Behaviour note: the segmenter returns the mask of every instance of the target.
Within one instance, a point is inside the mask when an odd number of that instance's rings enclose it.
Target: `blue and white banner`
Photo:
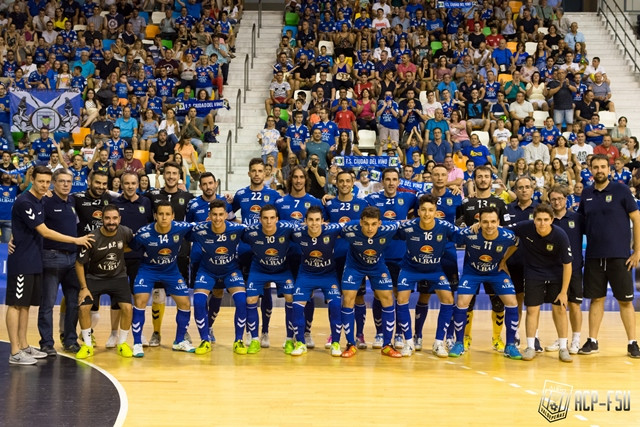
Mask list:
[[[64,132],[68,133],[79,132],[80,124],[80,112],[83,105],[83,100],[80,92],[72,90],[28,90],[15,89],[10,91],[11,132],[31,132],[38,131],[45,126],[52,132]]]
[[[215,100],[207,100],[201,101],[194,99],[190,99],[186,101],[176,98],[176,115],[181,116],[186,116],[188,111],[191,107],[195,107],[197,111],[197,117],[204,117],[211,112],[211,110],[223,108],[230,109],[230,107],[227,100],[223,99]]]
[[[350,168],[354,167],[363,168],[385,168],[389,167],[396,168],[400,167],[399,157],[375,156],[339,156],[334,159],[336,165],[342,167],[346,167]]]
[[[477,3],[474,1],[452,1],[447,0],[443,1],[437,1],[436,6],[437,4],[437,8],[442,8],[451,9],[455,8],[464,9],[468,9],[474,6]]]
[[[425,192],[430,191],[433,185],[431,182],[417,182],[405,179],[400,179],[399,188],[401,188],[418,192]]]

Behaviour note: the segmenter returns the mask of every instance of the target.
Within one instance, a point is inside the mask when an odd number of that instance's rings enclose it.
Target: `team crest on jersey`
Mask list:
[[[448,206],[452,206],[453,202],[454,201],[450,198],[448,198],[446,199],[446,203]]]
[[[282,236],[280,237],[279,238],[279,243],[283,243],[285,242],[285,238],[286,237]]]
[[[380,244],[385,244],[386,240],[386,238],[380,238]]]
[[[235,234],[231,234],[230,236],[230,240],[232,240],[232,241],[236,239],[237,235]]]
[[[268,203],[270,199],[270,196],[268,195],[264,195],[264,201]]]
[[[610,203],[612,200],[612,195],[608,195],[605,197],[605,201],[608,203]]]
[[[142,214],[146,213],[145,212],[145,210],[144,206],[140,206],[139,208],[139,212]]]
[[[329,236],[325,236],[323,239],[323,241],[326,245],[327,244],[330,242],[330,238]]]
[[[179,198],[178,201],[180,205],[184,205],[185,201],[185,199],[183,198]]]
[[[358,205],[354,205],[353,208],[354,212],[358,212],[360,208],[360,206]]]
[[[175,243],[179,242],[180,238],[180,236],[179,235],[175,235],[173,236],[173,240]]]
[[[500,253],[501,252],[503,251],[503,246],[499,245],[497,246],[496,247],[496,252]]]
[[[573,221],[568,221],[568,224],[569,228],[573,229],[574,227],[575,229],[575,222]]]
[[[547,244],[546,247],[547,251],[552,251],[554,249],[554,245],[552,244]]]
[[[398,199],[398,203],[400,206],[404,205],[404,199],[400,198]]]
[[[443,235],[439,234],[438,234],[436,239],[439,243],[440,242],[443,240]]]
[[[122,241],[118,241],[117,243],[117,247],[119,250],[123,249],[123,243]]]
[[[307,209],[311,206],[310,202],[305,202],[304,205],[306,209],[307,207]]]
[[[533,214],[532,212],[529,216],[529,220],[533,220]]]

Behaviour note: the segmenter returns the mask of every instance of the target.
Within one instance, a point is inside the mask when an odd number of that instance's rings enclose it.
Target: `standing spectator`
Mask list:
[[[564,122],[566,125],[567,129],[572,126],[574,118],[573,101],[573,94],[578,90],[566,75],[566,71],[561,69],[557,71],[557,79],[553,79],[547,83],[546,98],[553,97],[554,115],[554,121],[558,129],[561,130]]]
[[[271,155],[278,159],[278,140],[281,138],[280,133],[275,127],[276,120],[275,117],[271,115],[267,117],[267,127],[261,130],[257,135],[258,142],[262,147],[262,159],[266,164],[267,157]],[[291,152],[290,148],[288,152]]]

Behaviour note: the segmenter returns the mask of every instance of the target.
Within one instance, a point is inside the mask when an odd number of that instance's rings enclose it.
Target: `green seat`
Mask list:
[[[161,42],[162,46],[163,46],[168,49],[172,49],[173,47],[173,42],[170,40],[162,40]]]
[[[281,111],[280,118],[285,121],[288,122],[289,119],[289,115],[288,110],[284,109],[281,109]]]
[[[293,12],[287,12],[285,15],[285,25],[290,26],[297,26],[299,22],[300,17],[297,13]]]
[[[21,140],[24,136],[24,132],[12,132],[12,137],[15,144],[17,145],[17,142]]]
[[[489,27],[484,27],[483,29],[483,33],[485,36],[489,36],[491,33],[491,28]]]
[[[436,51],[442,48],[442,43],[439,41],[432,41],[430,45],[433,55]]]

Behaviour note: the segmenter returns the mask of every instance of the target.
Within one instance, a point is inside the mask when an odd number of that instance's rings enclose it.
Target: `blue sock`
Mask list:
[[[428,304],[417,303],[415,310],[415,334],[417,338],[422,338],[422,333],[425,322],[427,317],[428,311]]]
[[[248,330],[251,335],[252,339],[258,339],[258,329],[259,323],[258,325],[259,320],[258,316],[257,303],[247,303],[247,326]]]
[[[313,297],[307,302],[307,303],[304,308],[305,327],[304,330],[305,333],[310,333],[313,320],[314,314],[315,305]]]
[[[437,321],[436,340],[444,340],[447,331],[451,320],[454,308],[453,304],[445,304],[441,303],[440,310]]]
[[[374,298],[373,301],[372,306],[372,310],[374,321],[376,332],[376,334],[381,334],[383,333],[382,322],[382,306],[379,299]]]
[[[515,336],[518,329],[518,306],[505,306],[505,315],[506,331],[506,335],[507,345],[514,344],[515,342]]]
[[[235,341],[240,341],[243,337],[243,333],[246,326],[247,320],[247,313],[246,294],[243,290],[242,292],[236,292],[233,296],[235,307],[235,314],[234,318],[235,322]]]
[[[201,340],[209,340],[208,321],[207,314],[207,296],[203,293],[197,292],[193,294],[194,316],[195,320]]]
[[[355,316],[356,332],[356,336],[363,335],[364,333],[364,328],[366,317],[366,304],[355,304]]]
[[[447,339],[453,339],[455,334],[455,328],[453,318],[453,309],[452,311],[452,317],[449,321],[446,336]]]
[[[462,309],[456,306],[455,306],[453,310],[453,319],[455,327],[456,342],[463,342],[464,336],[464,332],[465,326],[467,322],[467,308]]]
[[[340,298],[334,298],[328,302],[328,306],[329,318],[331,330],[332,342],[340,342],[342,326],[341,321],[341,302]]]
[[[381,314],[383,330],[383,346],[390,345],[392,341],[394,328],[395,324],[395,313],[394,306],[392,305],[387,307],[381,307]]]
[[[344,330],[347,344],[355,344],[354,327],[355,320],[354,317],[354,308],[341,307],[341,320],[342,326]]]
[[[304,338],[305,324],[305,306],[297,302],[293,304],[293,322],[293,327],[296,340],[303,343],[305,342]]]
[[[217,298],[211,294],[208,303],[207,307],[208,315],[208,322],[209,326],[213,326],[214,323],[220,310],[221,303],[223,298]],[[195,303],[195,293],[194,295],[194,305]]]
[[[261,301],[261,306],[262,328],[262,333],[268,333],[269,329],[270,320],[272,312],[273,307],[273,303],[271,289],[270,285],[264,289],[263,295]]]
[[[397,315],[396,322],[396,334],[401,330],[405,339],[412,339],[411,320],[408,302],[404,304],[396,304],[396,311]]]
[[[176,330],[176,334],[175,343],[179,343],[183,341],[186,332],[188,327],[190,318],[191,312],[190,310],[184,310],[178,309],[176,315],[176,323],[177,325]]]
[[[132,332],[134,340],[134,344],[142,344],[142,332],[145,321],[145,309],[140,309],[136,307],[133,307],[132,328]]]
[[[293,322],[293,303],[291,302],[285,302],[285,320],[286,324],[287,336],[286,334],[287,339],[293,339],[293,327],[294,329]]]

